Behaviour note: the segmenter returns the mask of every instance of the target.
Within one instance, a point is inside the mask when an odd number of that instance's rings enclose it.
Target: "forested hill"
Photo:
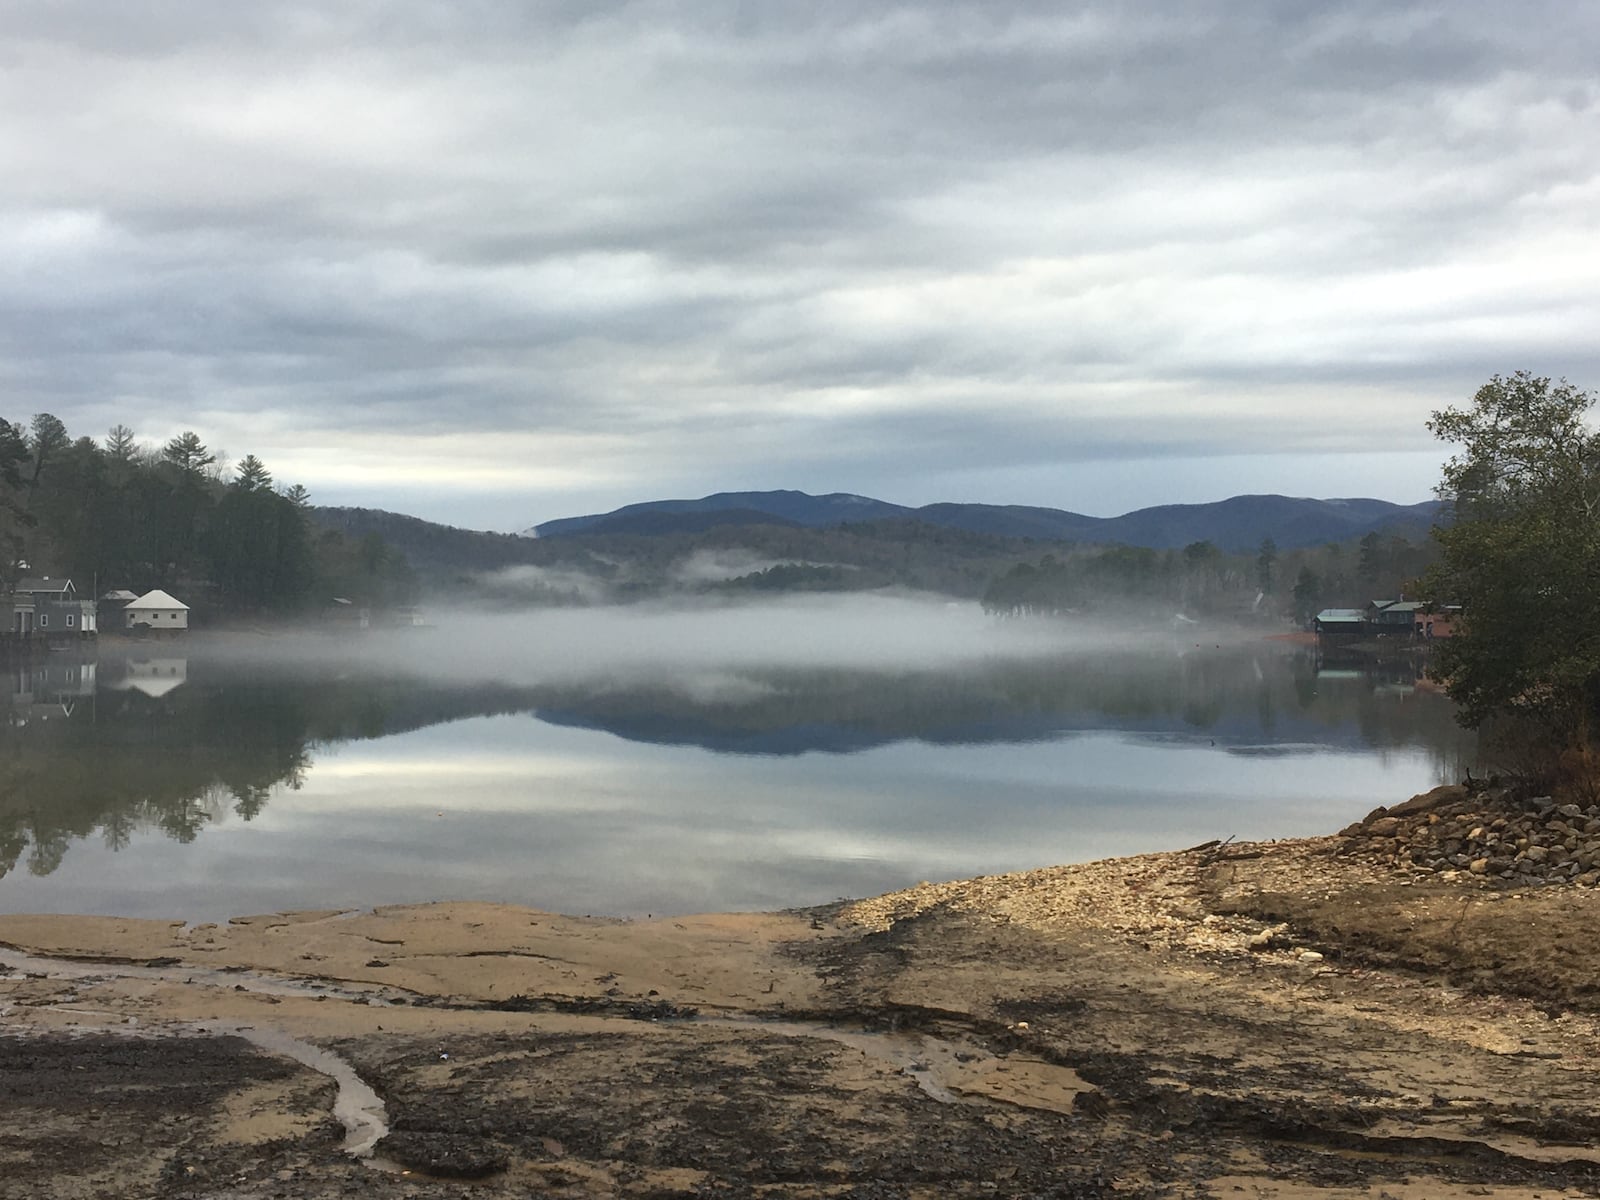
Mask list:
[[[702,530],[712,524],[789,524],[818,528],[896,518],[974,533],[1086,543],[1117,544],[1167,550],[1205,540],[1230,553],[1251,550],[1269,538],[1281,548],[1292,549],[1344,541],[1378,531],[1414,536],[1427,532],[1438,508],[1434,501],[1406,506],[1368,498],[1314,499],[1267,495],[1238,496],[1217,502],[1149,507],[1106,519],[1045,507],[940,502],[915,509],[845,492],[816,496],[796,491],[718,493],[695,500],[666,500],[632,504],[611,512],[547,521],[527,531],[542,539],[602,533],[647,535]]]

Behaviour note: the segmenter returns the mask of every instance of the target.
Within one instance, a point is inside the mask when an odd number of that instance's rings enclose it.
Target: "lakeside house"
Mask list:
[[[96,636],[98,632],[98,611],[95,599],[80,597],[71,578],[21,577],[8,595],[0,599],[0,631],[10,640],[35,639],[55,640]]]
[[[139,598],[137,593],[127,589],[112,589],[101,595],[98,601],[101,620],[106,624],[108,629],[116,629],[126,627],[122,614],[126,606]]]
[[[1367,636],[1368,631],[1366,613],[1362,609],[1332,608],[1320,611],[1313,620],[1313,628],[1319,638],[1330,640],[1358,640]]]
[[[129,630],[146,630],[153,633],[169,634],[185,631],[189,626],[189,606],[162,590],[155,589],[126,604],[123,609],[124,627]]]
[[[1351,642],[1382,638],[1426,641],[1450,636],[1452,621],[1461,614],[1459,606],[1440,607],[1425,601],[1400,600],[1372,600],[1364,609],[1334,608],[1322,610],[1313,620],[1313,629],[1321,641],[1332,643]]]
[[[1380,636],[1387,635],[1410,636],[1424,634],[1426,611],[1432,606],[1424,602],[1401,600],[1375,600],[1370,602],[1365,611],[1366,619],[1373,633]]]

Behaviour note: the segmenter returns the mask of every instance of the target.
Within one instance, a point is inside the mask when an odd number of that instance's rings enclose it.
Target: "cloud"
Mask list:
[[[497,529],[689,486],[930,487],[966,471],[1244,456],[1294,491],[1290,454],[1429,449],[1422,419],[1494,372],[1527,367],[1596,386],[1600,271],[1589,254],[1600,210],[1600,89],[1592,70],[1600,17],[1579,5],[1532,4],[1513,22],[1494,4],[1109,5],[823,4],[785,10],[721,3],[273,5],[242,9],[174,1],[141,7],[82,0],[9,6],[0,19],[0,373],[14,417],[54,410],[77,433],[124,421],[153,441],[187,427],[327,494],[405,509],[412,497]],[[1141,469],[1151,502],[1169,499],[1160,466]],[[1388,490],[1409,499],[1431,482],[1405,474]],[[1086,505],[1069,490],[1034,501]]]

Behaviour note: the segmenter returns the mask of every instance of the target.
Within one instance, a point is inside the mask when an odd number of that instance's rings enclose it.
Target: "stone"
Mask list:
[[[1481,875],[1488,873],[1489,869],[1489,860],[1485,858],[1481,858],[1472,861],[1469,866],[1469,870],[1472,874]]]
[[[1427,812],[1445,805],[1465,800],[1469,794],[1466,788],[1460,785],[1442,785],[1417,795],[1387,810],[1390,814],[1405,815]]]
[[[1367,823],[1366,830],[1369,836],[1380,837],[1389,837],[1395,835],[1402,825],[1398,817],[1386,816]]]

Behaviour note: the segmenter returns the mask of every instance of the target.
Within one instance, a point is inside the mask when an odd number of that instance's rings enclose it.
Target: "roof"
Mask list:
[[[1371,602],[1373,607],[1382,612],[1416,612],[1427,607],[1427,602],[1411,601],[1375,601]]]
[[[1339,609],[1331,608],[1323,610],[1317,614],[1315,620],[1320,623],[1326,624],[1335,623],[1364,623],[1366,618],[1363,610],[1353,609]]]
[[[132,601],[138,598],[138,594],[126,589],[116,589],[106,592],[100,599],[112,602],[125,601]]]
[[[32,577],[25,577],[18,580],[14,590],[18,592],[43,593],[63,593],[69,590],[74,590],[70,580],[66,578],[56,579]]]
[[[187,611],[189,607],[162,590],[156,589],[140,597],[126,606],[127,610],[168,610],[175,609]]]

